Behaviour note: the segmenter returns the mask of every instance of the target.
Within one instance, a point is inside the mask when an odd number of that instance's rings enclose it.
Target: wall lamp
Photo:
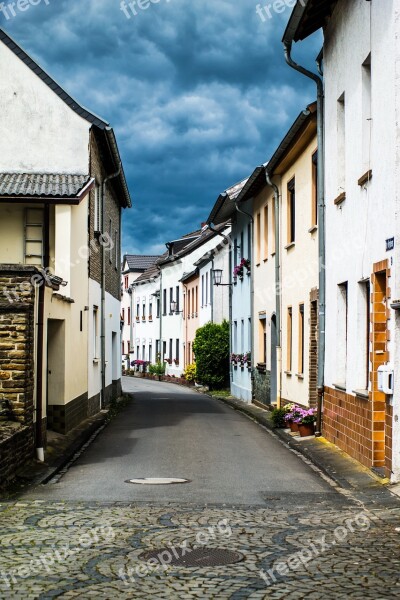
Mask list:
[[[213,281],[215,286],[228,286],[230,287],[234,284],[229,283],[227,284],[223,284],[222,282],[222,278],[223,270],[221,269],[214,269],[213,271],[212,269],[213,277]]]
[[[171,301],[170,306],[170,313],[173,314],[179,314],[184,312],[183,310],[181,311],[177,310],[178,306],[177,302],[175,301]]]

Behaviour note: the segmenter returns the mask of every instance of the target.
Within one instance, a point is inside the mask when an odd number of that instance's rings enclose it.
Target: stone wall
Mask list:
[[[267,405],[271,405],[271,372],[266,370],[262,368],[257,368],[253,370],[253,384],[254,400],[263,404]]]

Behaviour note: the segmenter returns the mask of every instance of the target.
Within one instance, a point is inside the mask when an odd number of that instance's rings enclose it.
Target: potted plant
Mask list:
[[[297,420],[301,417],[301,413],[302,409],[296,405],[292,404],[288,406],[288,411],[285,417],[285,420],[292,432],[297,432],[299,431],[298,426],[299,421]]]
[[[311,436],[315,434],[316,410],[317,409],[312,408],[308,409],[300,409],[300,416],[297,417],[298,428],[300,436],[301,437]]]
[[[248,276],[249,275],[251,271],[251,264],[249,259],[242,258],[240,263],[234,267],[233,275],[235,279],[239,278],[242,282],[244,274],[244,269],[248,270],[247,271]]]
[[[243,357],[244,364],[246,365],[248,369],[251,369],[251,352],[248,352],[244,354]]]

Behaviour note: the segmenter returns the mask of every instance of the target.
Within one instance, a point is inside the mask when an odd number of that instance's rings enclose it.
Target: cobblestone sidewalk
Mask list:
[[[332,501],[331,495],[298,494],[296,507],[284,497],[272,497],[266,508],[171,506],[81,503],[20,502],[0,505],[0,598],[5,599],[115,599],[142,598],[259,600],[265,598],[306,599],[370,598],[376,600],[400,597],[400,508],[366,510],[345,499]],[[144,551],[168,549],[189,555],[192,547],[222,548],[242,553],[244,560],[227,566],[190,567],[146,565],[140,557]],[[164,562],[169,563],[168,554],[164,554]]]

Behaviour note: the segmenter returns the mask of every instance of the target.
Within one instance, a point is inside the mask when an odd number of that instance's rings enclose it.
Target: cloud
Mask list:
[[[43,2],[1,24],[29,52],[81,103],[110,122],[115,129],[135,207],[124,215],[123,224],[124,231],[123,248],[125,252],[142,253],[163,252],[167,241],[197,228],[207,217],[219,193],[251,173],[256,166],[266,161],[273,152],[297,115],[315,96],[315,86],[284,63],[281,38],[290,11],[263,22],[258,18],[253,0],[204,0],[197,2],[186,0],[161,0],[128,19],[121,10],[119,0],[50,0],[48,5]],[[321,39],[317,36],[294,51],[311,66],[321,44]]]

